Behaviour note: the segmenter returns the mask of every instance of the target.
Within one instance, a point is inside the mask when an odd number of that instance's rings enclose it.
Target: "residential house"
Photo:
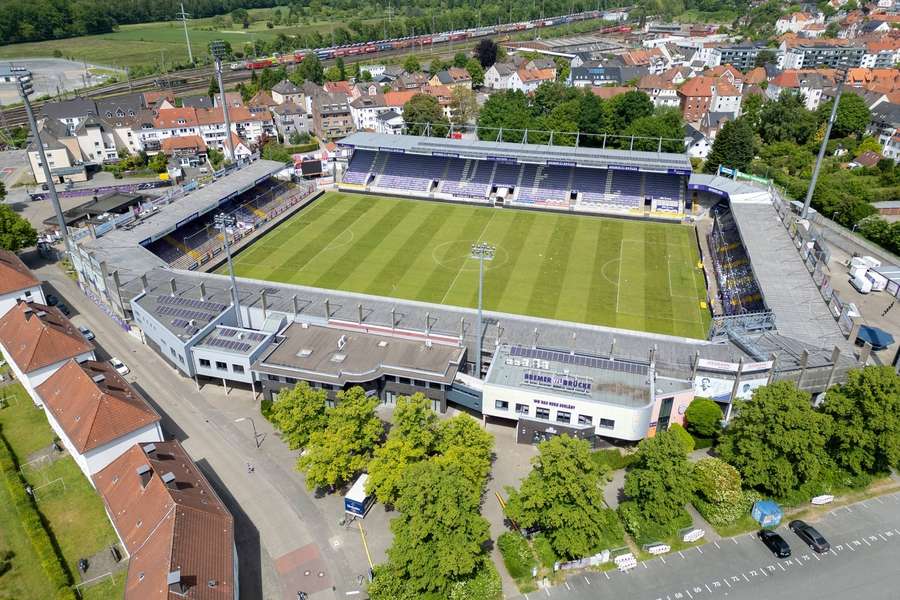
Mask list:
[[[637,89],[646,93],[651,99],[655,107],[659,108],[664,107],[680,107],[680,101],[677,90],[675,85],[668,81],[661,75],[644,75],[638,82]]]
[[[418,72],[416,73],[405,73],[394,80],[390,85],[391,89],[395,91],[414,90],[420,89],[429,83],[429,76],[424,73]]]
[[[96,100],[96,115],[102,119],[134,117],[142,110],[148,107],[144,94],[139,92],[134,93],[114,96],[108,98]]]
[[[183,136],[171,137],[163,139],[160,144],[160,151],[171,157],[175,164],[182,167],[198,167],[207,163],[207,147],[200,135],[195,134]]]
[[[94,484],[103,499],[107,513],[130,558],[125,583],[124,600],[193,598],[207,600],[239,600],[238,558],[234,538],[234,520],[215,490],[178,441],[136,444],[93,477]]]
[[[570,70],[569,84],[576,87],[583,87],[613,85],[621,86],[630,81],[637,80],[644,75],[648,74],[648,69],[641,67],[631,67],[605,66],[599,63],[589,63]]]
[[[485,71],[484,80],[485,87],[496,90],[505,90],[510,89],[509,83],[510,79],[517,71],[517,67],[511,62],[497,62]]]
[[[745,84],[759,86],[768,80],[767,74],[765,68],[761,67],[755,67],[750,70],[744,75],[743,80]]]
[[[312,114],[306,110],[304,105],[291,102],[286,102],[273,107],[271,110],[276,131],[279,136],[282,140],[287,141],[293,133],[312,133],[314,126]]]
[[[248,108],[262,108],[269,109],[277,104],[277,103],[269,92],[265,90],[259,90],[251,97],[247,103]]]
[[[690,158],[706,159],[711,149],[713,141],[708,138],[705,134],[692,124],[687,124],[685,128],[685,150]]]
[[[7,250],[0,249],[0,316],[4,315],[17,304],[18,300],[29,301],[34,301],[42,304],[46,302],[41,283],[15,253]]]
[[[886,146],[894,144],[894,139],[900,132],[900,103],[882,102],[871,108],[871,120],[867,130],[867,134],[877,137],[885,152],[885,156],[889,156],[890,152]]]
[[[782,68],[786,70],[820,68],[824,67],[837,68],[849,68],[861,66],[863,58],[866,52],[866,47],[861,45],[854,46],[838,43],[842,40],[825,40],[825,44],[813,44],[813,40],[808,40],[803,43],[797,44],[789,44],[785,41],[782,45],[784,57]]]
[[[834,81],[825,71],[809,71],[785,70],[772,79],[766,89],[766,97],[772,100],[777,99],[783,91],[787,90],[799,94],[803,97],[805,106],[809,110],[816,111],[822,100],[824,91],[834,86]]]
[[[372,82],[357,82],[352,88],[351,100],[358,98],[361,96],[372,96],[381,93],[382,85]]]
[[[404,125],[404,121],[402,115],[398,113],[395,109],[391,108],[385,112],[379,113],[376,119],[375,128],[375,132],[385,134],[398,135],[403,133]]]
[[[386,66],[382,64],[372,64],[368,65],[361,65],[359,68],[360,73],[364,72],[368,72],[372,78],[374,80],[379,77],[386,73]]]
[[[338,81],[334,82],[326,81],[323,87],[324,91],[328,93],[342,93],[349,97],[353,94],[353,85],[348,81]]]
[[[375,131],[377,118],[380,114],[392,110],[386,105],[384,95],[379,93],[371,96],[361,96],[350,102],[350,110],[355,128],[359,131]]]
[[[472,89],[472,78],[466,69],[454,67],[437,72],[429,81],[429,84],[433,86],[445,86],[450,88],[461,87],[468,89]]]
[[[865,68],[874,69],[892,69],[896,64],[900,63],[900,39],[884,36],[879,39],[866,42],[866,52],[862,59],[861,66]]]
[[[718,112],[708,111],[701,119],[699,125],[700,130],[708,140],[712,143],[715,139],[718,133],[727,122],[732,121],[736,118],[735,114],[730,112]]]
[[[887,141],[882,147],[884,157],[892,159],[896,162],[900,162],[900,135],[895,134],[890,138]]]
[[[705,76],[699,76],[690,79],[679,88],[677,92],[680,98],[680,104],[683,116],[687,123],[691,123],[698,122],[709,109],[713,98],[713,88],[714,78]]]
[[[354,131],[354,126],[347,94],[338,92],[334,93],[324,92],[315,96],[312,101],[312,110],[315,134],[322,140],[330,140],[344,137]]]
[[[87,164],[101,165],[107,162],[113,162],[118,160],[118,151],[113,131],[100,119],[94,115],[90,115],[79,123],[73,133],[81,151],[82,160]]]
[[[95,360],[94,347],[68,319],[56,308],[33,302],[20,301],[0,318],[0,349],[16,378],[24,387],[34,401],[39,403],[35,389],[72,358],[77,361]]]
[[[41,111],[45,118],[61,122],[72,133],[81,122],[89,116],[97,116],[97,108],[94,101],[86,98],[77,97],[72,99],[55,102],[48,102],[41,107]]]
[[[207,109],[212,108],[215,106],[212,98],[207,95],[196,95],[181,98],[181,106],[184,107],[198,109]]]
[[[244,106],[243,98],[239,92],[225,92],[225,98],[226,102],[230,108],[239,108]],[[220,107],[221,103],[220,99],[221,95],[217,93],[213,98],[213,103],[214,107]]]
[[[530,69],[520,68],[510,76],[508,83],[508,89],[521,91],[527,94],[534,92],[542,83],[555,81],[556,77],[556,73],[555,69]]]
[[[729,46],[718,46],[711,48],[710,55],[711,57],[709,66],[728,65],[732,65],[736,68],[742,71],[748,71],[756,66],[757,59],[760,53],[768,49],[766,44],[761,42],[756,42]]]
[[[709,109],[709,113],[720,113],[732,115],[733,118],[737,118],[740,113],[742,101],[742,95],[739,89],[734,85],[725,77],[719,77],[713,85],[713,95]]]
[[[652,75],[659,74],[670,68],[671,63],[659,47],[645,49],[638,49],[627,51],[617,56],[612,57],[607,64],[611,66],[616,65],[620,65],[626,67],[637,67],[646,69],[648,73]]]
[[[778,35],[789,32],[798,33],[802,30],[815,23],[821,24],[824,23],[824,15],[820,13],[818,14],[812,14],[805,12],[796,12],[782,17],[777,20],[775,24],[775,29]]]
[[[298,105],[304,104],[303,95],[301,88],[290,81],[285,79],[277,83],[271,90],[271,96],[277,105],[281,105],[287,103],[292,103]]]
[[[851,168],[867,168],[876,166],[878,162],[884,158],[880,153],[869,150],[863,152],[847,164]]]
[[[596,96],[604,100],[608,100],[616,96],[635,90],[635,88],[624,86],[595,86],[590,88],[591,92]]]
[[[164,438],[160,424],[160,417],[145,399],[107,362],[69,360],[35,389],[45,409],[49,423],[65,448],[88,479],[108,465],[137,443],[162,442]]]
[[[231,132],[232,145],[234,153],[235,159],[239,161],[247,160],[252,156],[253,152],[249,143],[235,132]]]
[[[39,122],[40,136],[45,156],[53,179],[55,183],[72,182],[82,182],[88,179],[87,172],[78,142],[76,137],[68,131],[65,125],[59,121],[47,118]],[[39,184],[46,183],[45,177],[36,138],[32,138],[27,148],[29,161],[35,182]]]

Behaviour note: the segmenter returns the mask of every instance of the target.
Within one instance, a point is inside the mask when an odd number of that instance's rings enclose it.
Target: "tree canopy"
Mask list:
[[[286,388],[279,392],[272,406],[270,418],[273,423],[280,431],[283,439],[292,450],[305,447],[312,433],[323,430],[327,424],[326,413],[326,392],[320,388],[311,388],[307,382],[303,381],[291,388]]]
[[[754,143],[755,135],[752,127],[747,119],[740,118],[727,122],[717,134],[705,164],[704,171],[708,173],[715,173],[720,165],[747,171],[755,155]]]
[[[871,121],[871,114],[865,100],[857,94],[848,92],[841,95],[835,120],[831,133],[831,137],[845,137],[851,135],[862,135]],[[821,122],[827,121],[835,103],[831,100],[820,105],[818,111],[818,117]]]
[[[803,486],[811,485],[821,481],[830,463],[825,447],[832,430],[832,416],[817,412],[812,406],[809,394],[798,390],[791,382],[777,382],[754,390],[752,398],[737,405],[736,414],[722,436],[718,449],[721,458],[738,469],[747,485],[783,499]]]
[[[538,445],[539,455],[532,460],[532,470],[522,482],[519,490],[508,488],[507,516],[521,527],[529,528],[538,527],[548,539],[558,556],[570,558],[586,557],[621,540],[623,532],[615,513],[606,506],[603,495],[607,474],[592,457],[589,442],[560,434]]]
[[[697,397],[692,401],[685,412],[686,428],[697,435],[704,437],[711,437],[718,433],[721,428],[720,423],[723,417],[722,410],[716,402],[708,398]]]
[[[412,96],[403,108],[403,116],[408,135],[424,135],[426,131],[426,125],[430,124],[430,135],[437,137],[446,136],[449,129],[449,122],[436,98],[427,94],[419,93]]]
[[[482,38],[475,46],[474,52],[479,62],[484,69],[487,69],[493,65],[497,61],[498,46],[494,40],[489,38]]]

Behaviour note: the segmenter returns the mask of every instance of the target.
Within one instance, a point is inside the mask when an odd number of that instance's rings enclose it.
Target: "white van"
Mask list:
[[[871,287],[873,292],[881,291],[885,289],[887,285],[887,279],[880,274],[870,269],[865,276],[871,283]]]
[[[872,284],[870,280],[865,276],[850,278],[850,283],[859,293],[864,294],[869,294],[872,290]]]

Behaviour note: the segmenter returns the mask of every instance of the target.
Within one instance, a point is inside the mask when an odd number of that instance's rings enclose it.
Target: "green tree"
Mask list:
[[[304,381],[291,388],[286,388],[279,392],[271,408],[270,419],[282,434],[282,438],[291,449],[305,448],[312,433],[323,430],[327,424],[326,413],[326,402],[327,396],[324,389],[310,387],[308,383]]]
[[[449,65],[442,60],[438,57],[433,57],[429,63],[428,68],[428,73],[432,76],[443,70],[447,69]]]
[[[484,70],[476,59],[469,59],[464,66],[472,80],[472,87],[481,87],[484,83]]]
[[[479,514],[480,498],[473,492],[472,485],[457,466],[450,463],[430,460],[418,463],[406,469],[405,486],[396,506],[401,515],[390,523],[394,541],[387,552],[388,562],[376,570],[376,575],[368,591],[372,600],[394,600],[398,598],[447,598],[453,583],[475,576],[484,565],[485,546],[489,538],[488,522]]]
[[[168,157],[164,152],[159,152],[151,157],[148,163],[148,168],[152,171],[158,173],[163,173],[167,171]]]
[[[503,141],[521,141],[523,130],[527,128],[533,129],[531,112],[526,95],[520,91],[512,91],[508,90],[490,95],[490,96],[482,107],[478,117],[479,138],[483,140],[496,140],[499,128],[504,128]]]
[[[818,125],[816,115],[805,108],[802,97],[796,93],[786,90],[781,92],[779,98],[774,101],[766,102],[760,112],[758,132],[765,143],[771,143],[779,141],[792,141],[801,145],[806,144],[816,132]]]
[[[853,475],[872,475],[886,472],[900,464],[900,378],[890,366],[872,367],[851,371],[845,384],[833,387],[827,393],[823,411],[833,419],[833,431],[828,446],[831,455],[838,464]]]
[[[210,77],[210,81],[207,92],[209,98],[212,99],[219,93],[219,90],[217,80],[215,76]]]
[[[865,100],[860,96],[854,93],[846,93],[841,96],[831,134],[832,138],[840,138],[855,135],[861,136],[870,122],[871,114]],[[834,100],[821,104],[818,110],[818,117],[820,122],[825,122],[830,116]]]
[[[474,92],[462,86],[456,86],[451,91],[451,98],[450,105],[452,118],[450,119],[454,125],[464,125],[473,122],[478,114],[478,106],[476,97]]]
[[[405,58],[403,65],[404,72],[411,73],[416,73],[421,71],[421,67],[420,63],[415,55],[410,55]]]
[[[460,68],[466,68],[469,58],[464,52],[457,52],[453,58],[453,66]]]
[[[649,97],[646,93],[634,90],[613,97],[609,102],[609,104],[617,123],[623,128],[627,127],[634,121],[642,117],[647,117],[652,115],[654,111],[654,107]]]
[[[740,474],[734,467],[717,458],[704,458],[694,464],[693,472],[695,493],[694,503],[705,519],[715,526],[722,526],[734,522],[748,513],[751,505],[751,497],[742,490]]]
[[[577,98],[578,91],[573,88],[568,87],[563,83],[558,81],[556,82],[542,82],[535,90],[531,99],[531,107],[534,115],[540,117],[548,114],[561,103]]]
[[[305,454],[299,457],[297,468],[306,474],[307,487],[311,490],[327,486],[331,487],[346,482],[366,467],[376,446],[383,436],[384,426],[375,413],[378,397],[366,397],[363,388],[356,387],[338,393],[337,406],[326,410],[327,424],[324,430],[311,432]]]
[[[560,434],[538,445],[539,455],[532,459],[532,470],[522,482],[519,489],[507,488],[508,498],[506,515],[521,527],[540,527],[558,556],[570,558],[584,557],[621,540],[623,533],[615,513],[604,504],[603,491],[607,474],[592,457],[589,442]]]
[[[479,422],[467,414],[461,413],[451,418],[440,421],[437,432],[438,434],[436,450],[439,455],[438,459],[457,464],[466,478],[472,483],[480,497],[481,487],[490,470],[493,448],[493,438],[490,433],[481,428]]]
[[[325,80],[324,73],[324,69],[316,53],[312,52],[305,56],[299,65],[296,70],[301,78],[306,81],[311,81],[319,85],[323,84]]]
[[[765,102],[764,96],[756,93],[751,93],[744,97],[742,104],[742,117],[746,119],[755,131],[760,123],[760,119],[762,108]]]
[[[693,438],[681,424],[673,423],[668,427],[668,432],[678,438],[685,450],[685,454],[690,454],[695,449],[695,442]]]
[[[684,443],[677,435],[667,431],[661,431],[651,438],[643,440],[638,447],[637,456],[625,478],[624,493],[637,509],[643,521],[652,523],[656,528],[669,534],[673,533],[685,513],[685,505],[690,501],[693,490],[692,465],[688,462]]]
[[[721,458],[738,469],[747,485],[782,499],[803,486],[821,481],[830,463],[825,447],[832,430],[832,417],[814,410],[809,394],[798,390],[791,382],[777,382],[757,389],[749,401],[739,403],[736,408],[737,414],[723,433],[718,449]]]
[[[685,420],[687,429],[697,435],[703,437],[709,438],[714,436],[720,431],[721,427],[720,423],[723,417],[722,410],[716,402],[708,398],[697,397],[692,401],[685,412]]]
[[[341,81],[341,76],[338,67],[334,66],[330,66],[324,70],[324,77],[326,81],[332,82]]]
[[[0,248],[14,252],[36,245],[37,241],[37,231],[27,220],[18,214],[7,204],[0,204]],[[5,189],[0,182],[0,201],[6,195]]]
[[[339,79],[337,80],[343,81],[347,79],[347,74],[346,67],[344,61],[342,57],[338,57],[336,61],[336,67],[338,71]]]
[[[408,135],[424,135],[428,124],[430,124],[430,136],[441,137],[446,136],[449,128],[449,122],[444,113],[443,109],[435,97],[427,94],[417,93],[403,106],[403,116]]]
[[[630,140],[626,140],[630,149],[647,151],[684,152],[684,124],[681,112],[674,108],[665,108],[657,111],[654,115],[636,118],[624,131],[622,135],[627,137],[634,136],[633,147]]]
[[[766,49],[759,52],[757,55],[755,62],[755,66],[760,67],[764,66],[767,64],[773,64],[777,62],[777,57],[775,51]]]
[[[474,51],[479,62],[484,69],[488,69],[490,67],[496,62],[498,53],[498,46],[494,40],[489,38],[483,38],[477,44]]]
[[[743,118],[738,118],[737,120],[727,122],[717,134],[705,164],[704,171],[708,173],[715,173],[718,167],[722,165],[746,171],[754,157],[754,133],[749,121]]]

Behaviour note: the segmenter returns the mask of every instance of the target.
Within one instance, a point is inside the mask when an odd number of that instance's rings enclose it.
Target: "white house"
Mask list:
[[[32,301],[44,304],[46,300],[40,282],[13,251],[0,250],[0,316],[4,315],[17,304],[17,300]]]
[[[798,33],[805,29],[810,25],[815,24],[824,24],[824,15],[820,13],[815,15],[805,12],[796,12],[789,15],[784,16],[778,19],[775,24],[776,32],[780,35],[789,32]]]
[[[515,64],[507,62],[501,63],[497,62],[484,72],[484,85],[488,88],[498,90],[503,90],[510,89],[509,84],[511,77],[515,74],[517,69]]]
[[[691,124],[686,125],[685,146],[687,155],[692,158],[706,159],[711,149],[713,142],[705,135]]]
[[[542,83],[555,81],[556,77],[556,73],[555,69],[530,69],[520,68],[510,76],[507,89],[522,91],[527,94],[536,90]]]
[[[0,349],[16,377],[20,381],[36,404],[41,404],[35,389],[70,360],[95,360],[94,347],[58,309],[33,302],[20,301],[0,319]]]
[[[376,119],[375,132],[378,133],[397,135],[403,133],[404,121],[402,115],[398,113],[395,109],[391,108],[386,112],[379,114]]]
[[[45,409],[49,423],[66,449],[89,479],[137,443],[158,442],[163,441],[160,417],[140,394],[125,381],[110,364],[105,362],[69,360],[35,389]]]
[[[353,122],[357,130],[364,131],[375,131],[377,116],[392,109],[386,105],[384,94],[376,93],[375,95],[367,96],[369,95],[359,96],[350,103],[350,111]]]

